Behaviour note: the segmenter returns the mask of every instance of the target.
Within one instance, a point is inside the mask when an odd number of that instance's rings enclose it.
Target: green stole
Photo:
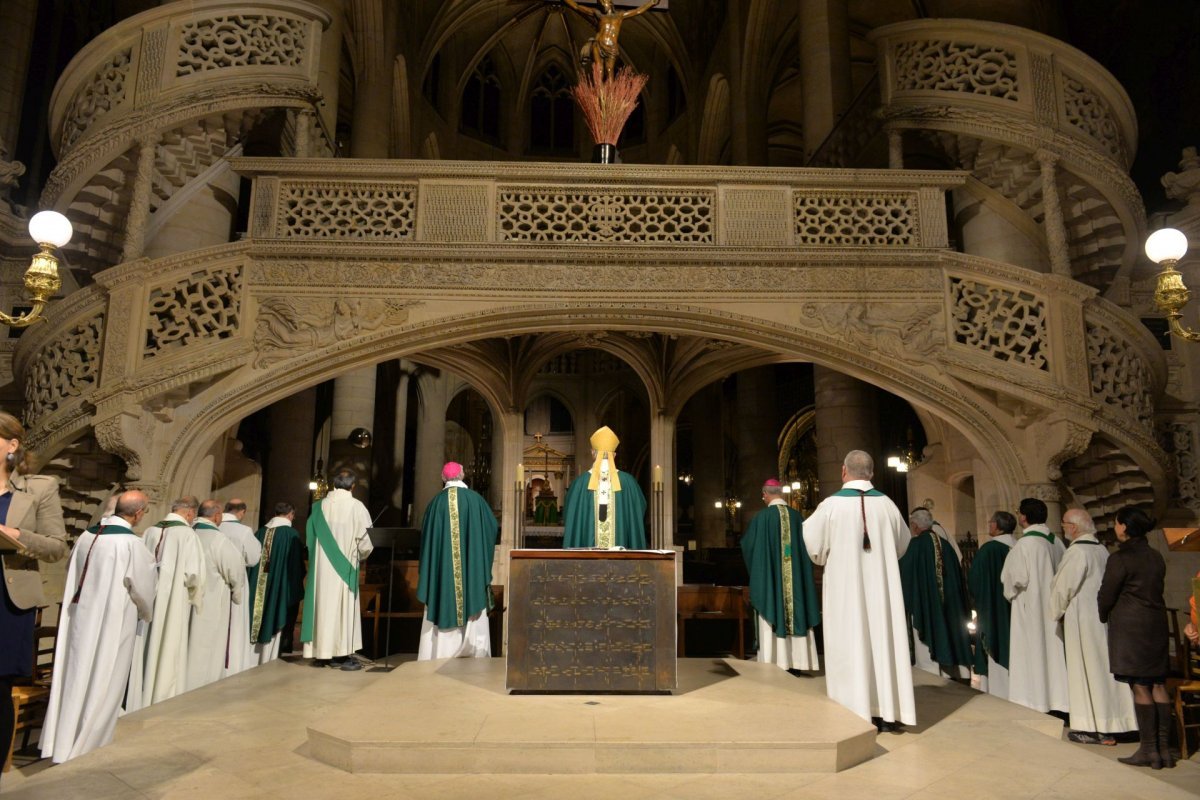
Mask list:
[[[218,526],[204,519],[198,519],[193,526],[193,530],[210,530],[219,532],[220,530]]]
[[[95,537],[89,548],[81,571],[79,583],[71,600],[72,605],[78,603],[87,573],[91,555],[94,548],[101,535],[121,534],[134,535],[132,530],[119,526],[101,526],[97,524],[86,529],[86,532],[93,533]]]
[[[461,539],[461,530],[457,487],[450,487],[447,492],[447,496],[449,515],[450,538],[455,606],[457,623],[456,627],[461,627],[465,624],[464,611],[463,584],[463,569]]]
[[[315,555],[314,545],[318,544],[336,573],[353,593],[357,595],[358,585],[358,567],[350,561],[340,549],[323,514],[321,500],[313,504],[306,526],[306,541],[309,554]],[[315,571],[317,567],[317,560],[314,556],[310,561],[310,573],[305,589],[303,620],[301,642],[312,642],[315,611]]]
[[[1054,544],[1056,540],[1052,533],[1043,533],[1043,532],[1030,529],[1023,532],[1022,536],[1037,536],[1046,540],[1052,544]]]
[[[779,514],[783,593],[786,631],[787,635],[791,636],[795,634],[795,609],[793,591],[792,551],[793,550],[790,521],[787,505],[778,505],[777,509]]]
[[[860,506],[863,524],[862,539],[862,550],[868,552],[872,550],[867,527],[865,509],[865,497],[884,497],[883,493],[874,488],[863,490],[851,488],[844,488],[831,495],[837,497],[858,497],[860,500]]]
[[[254,591],[250,637],[251,643],[257,643],[261,626],[268,576],[270,565],[271,549],[276,528],[264,528],[265,533],[262,539],[262,551]]]

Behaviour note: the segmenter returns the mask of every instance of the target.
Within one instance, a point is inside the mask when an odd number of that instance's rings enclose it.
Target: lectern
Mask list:
[[[507,688],[513,692],[590,693],[668,693],[676,687],[676,601],[674,551],[546,550],[518,549],[511,551]]]

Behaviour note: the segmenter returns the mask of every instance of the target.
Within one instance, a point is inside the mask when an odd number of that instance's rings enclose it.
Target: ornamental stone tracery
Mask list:
[[[61,142],[61,147],[65,152],[91,126],[93,122],[124,102],[131,64],[131,48],[123,48],[96,72],[88,83],[78,90],[66,112]]]
[[[896,47],[896,89],[902,91],[944,91],[970,93],[1013,102],[1019,100],[1016,54],[1002,47],[946,40],[906,41]]]
[[[1090,322],[1087,327],[1087,347],[1093,397],[1115,408],[1139,421],[1147,429],[1152,429],[1154,410],[1151,388],[1154,382],[1140,355],[1130,343],[1116,335],[1106,327]]]
[[[179,46],[174,73],[176,77],[183,77],[207,71],[234,67],[265,66],[299,67],[303,62],[307,44],[308,26],[305,21],[291,17],[245,14],[196,19],[186,22],[180,27]]]
[[[313,185],[303,186],[288,182],[280,187],[279,213],[277,234],[286,238],[327,238],[404,240],[412,237],[414,232],[417,186],[413,184],[386,186],[363,184],[328,186]]]
[[[999,360],[1042,370],[1049,370],[1045,302],[1031,293],[951,276],[950,280],[951,318],[952,333],[955,342]]]
[[[916,196],[912,193],[878,194],[869,195],[823,194],[795,191],[793,195],[796,245],[805,246],[911,246],[919,242],[919,218],[916,212]]]
[[[25,381],[25,422],[30,426],[57,409],[68,399],[88,394],[98,383],[101,339],[104,328],[104,315],[100,314],[70,327],[43,348],[38,359],[33,363]]]
[[[648,189],[640,190],[594,189],[574,191],[550,190],[537,187],[501,186],[498,195],[498,234],[503,241],[550,242],[710,243],[714,242],[713,215],[716,194],[710,190]]]
[[[237,266],[198,272],[178,283],[154,288],[149,292],[145,342],[142,352],[144,360],[160,356],[192,343],[230,338],[238,332],[240,319],[242,269]]]

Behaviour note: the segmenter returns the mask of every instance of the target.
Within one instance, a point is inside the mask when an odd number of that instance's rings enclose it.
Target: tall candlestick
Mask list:
[[[662,470],[660,465],[655,465],[653,471],[653,488],[657,489],[657,488],[661,487],[662,481]]]
[[[524,488],[524,470],[523,465],[519,463],[517,466],[517,484],[518,488]]]

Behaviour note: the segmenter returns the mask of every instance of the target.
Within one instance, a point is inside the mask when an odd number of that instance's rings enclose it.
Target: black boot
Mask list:
[[[1170,703],[1156,703],[1157,715],[1157,750],[1162,766],[1166,768],[1173,768],[1176,762],[1170,751],[1169,746],[1172,717],[1172,709]]]
[[[1154,769],[1161,769],[1161,761],[1157,748],[1157,742],[1158,730],[1156,722],[1157,711],[1154,704],[1135,704],[1135,712],[1138,723],[1140,744],[1139,749],[1130,756],[1117,759],[1122,763],[1137,766],[1148,766]]]

